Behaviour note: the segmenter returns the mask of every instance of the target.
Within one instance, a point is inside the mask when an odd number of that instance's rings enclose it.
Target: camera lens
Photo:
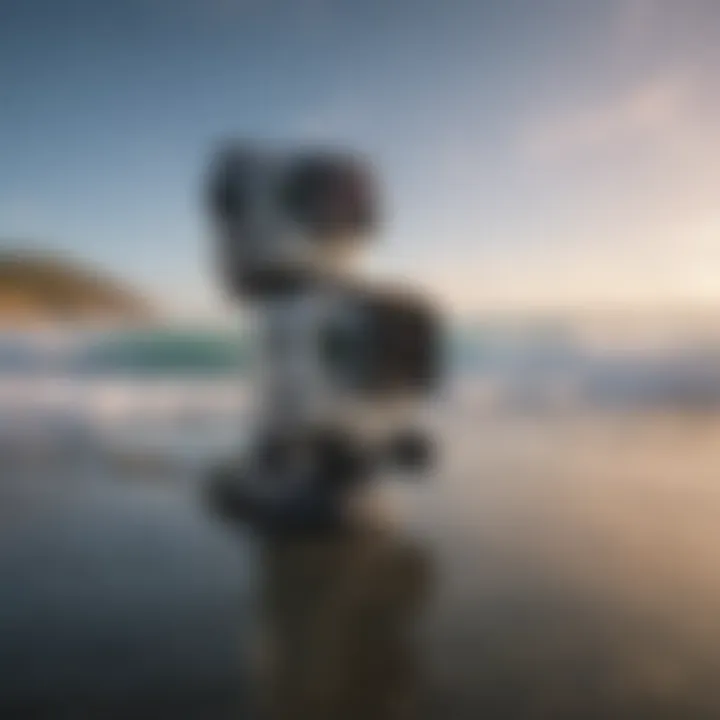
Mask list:
[[[439,364],[438,359],[441,345],[438,320],[432,308],[418,298],[389,294],[390,295],[367,298],[365,305],[368,358],[365,368],[367,387],[376,392],[387,392],[405,389],[420,392],[430,391],[436,384],[439,376]]]
[[[301,224],[321,234],[339,232],[363,232],[369,229],[373,223],[373,207],[368,178],[355,162],[340,158],[318,158],[303,159],[291,170],[281,189],[281,203],[291,217]]]

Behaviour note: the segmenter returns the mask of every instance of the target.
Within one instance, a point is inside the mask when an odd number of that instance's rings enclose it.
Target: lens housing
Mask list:
[[[319,334],[319,353],[326,367],[338,383],[361,393],[376,394],[406,392],[423,394],[434,390],[440,376],[442,345],[439,317],[431,305],[422,299],[402,293],[367,290],[355,290],[339,304],[337,313]]]

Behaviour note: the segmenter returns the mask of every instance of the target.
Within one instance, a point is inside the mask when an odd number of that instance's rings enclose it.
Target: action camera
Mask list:
[[[431,435],[427,426],[427,407],[441,379],[441,322],[435,307],[423,295],[404,286],[374,283],[355,273],[356,261],[376,228],[378,211],[375,184],[367,163],[351,153],[327,150],[286,151],[247,144],[229,145],[216,156],[209,173],[208,198],[222,278],[226,290],[249,309],[256,328],[257,364],[249,381],[254,390],[254,421],[243,455],[217,473],[210,491],[215,507],[265,529],[283,530],[332,526],[340,521],[352,491],[391,470],[424,470],[432,459]]]

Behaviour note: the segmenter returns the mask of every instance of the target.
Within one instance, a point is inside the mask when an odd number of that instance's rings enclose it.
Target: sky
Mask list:
[[[95,264],[138,287],[172,316],[211,318],[226,311],[210,265],[208,226],[201,200],[203,173],[216,142],[231,137],[280,140],[289,143],[335,143],[369,153],[378,167],[386,210],[384,226],[370,251],[374,271],[411,280],[428,289],[450,310],[468,316],[490,310],[535,310],[622,306],[720,305],[720,3],[711,0],[151,0],[0,0],[0,246],[45,249]]]

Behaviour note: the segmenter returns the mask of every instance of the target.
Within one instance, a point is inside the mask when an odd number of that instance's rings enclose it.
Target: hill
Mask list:
[[[13,251],[0,251],[0,325],[11,326],[51,322],[110,320],[135,320],[148,317],[151,313],[148,304],[139,296],[124,286],[120,282],[70,260],[44,254]]]

